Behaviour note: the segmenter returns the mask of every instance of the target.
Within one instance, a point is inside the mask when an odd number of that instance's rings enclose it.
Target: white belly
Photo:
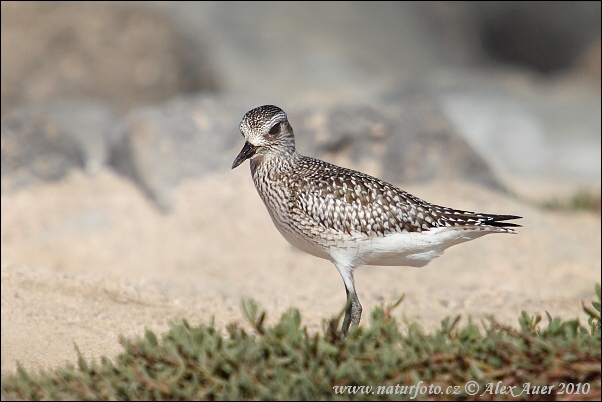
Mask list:
[[[449,247],[483,236],[489,232],[478,230],[463,230],[448,228],[436,228],[429,231],[409,233],[397,233],[382,237],[375,237],[360,241],[358,256],[362,264],[371,265],[402,266],[422,267],[427,264],[433,259],[440,256]]]
[[[329,259],[336,263],[341,263],[352,266],[367,265],[400,266],[423,267],[450,247],[482,236],[490,232],[479,230],[462,230],[447,228],[437,228],[427,232],[401,233],[390,234],[384,237],[352,236],[339,236],[338,240],[332,242],[322,250],[321,255],[316,251],[302,250],[314,255]]]

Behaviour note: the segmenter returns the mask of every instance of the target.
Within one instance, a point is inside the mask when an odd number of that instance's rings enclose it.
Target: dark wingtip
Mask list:
[[[509,220],[522,219],[522,216],[508,215],[489,215],[488,218],[489,218],[485,223],[490,226],[505,228],[512,227],[521,227],[523,226],[515,223],[505,222]]]

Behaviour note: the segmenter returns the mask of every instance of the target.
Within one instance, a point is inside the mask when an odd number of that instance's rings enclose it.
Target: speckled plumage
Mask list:
[[[249,158],[253,181],[276,227],[287,241],[305,252],[333,261],[343,278],[350,301],[342,331],[347,332],[349,325],[359,325],[361,306],[355,290],[353,271],[358,265],[397,265],[422,266],[441,254],[448,247],[491,233],[515,233],[512,227],[520,226],[506,221],[520,217],[509,215],[496,215],[457,210],[428,203],[390,184],[371,176],[313,158],[300,155],[296,151],[293,131],[284,112],[276,106],[266,105],[247,112],[241,121],[240,130],[246,140],[245,145],[233,164],[233,169]]]

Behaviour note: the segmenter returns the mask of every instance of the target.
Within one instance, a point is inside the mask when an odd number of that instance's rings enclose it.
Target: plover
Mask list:
[[[511,228],[521,226],[505,221],[522,218],[514,215],[500,215],[470,212],[431,204],[379,179],[363,173],[334,165],[318,159],[300,155],[296,150],[293,130],[284,111],[274,105],[266,105],[251,110],[244,115],[239,128],[246,142],[232,165],[232,170],[249,158],[252,178],[259,195],[263,201],[276,228],[287,241],[304,252],[333,262],[343,280],[349,302],[346,310],[342,328],[344,334],[359,324],[362,310],[354,284],[354,270],[361,265],[376,265],[421,267],[442,254],[446,248],[492,233],[517,233]]]

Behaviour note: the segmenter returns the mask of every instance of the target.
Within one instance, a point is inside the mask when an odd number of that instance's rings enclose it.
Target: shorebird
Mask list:
[[[274,105],[264,105],[251,110],[244,115],[239,128],[245,140],[244,146],[232,164],[232,170],[249,158],[251,175],[258,193],[265,205],[274,224],[283,237],[294,246],[308,254],[332,261],[343,279],[348,301],[342,328],[343,334],[347,334],[349,328],[359,326],[362,310],[355,287],[353,271],[360,265],[377,265],[422,267],[443,253],[448,247],[492,233],[517,233],[513,228],[521,226],[507,221],[522,218],[518,216],[475,213],[431,204],[375,177],[310,157],[300,155],[296,150],[293,130],[284,111]]]

